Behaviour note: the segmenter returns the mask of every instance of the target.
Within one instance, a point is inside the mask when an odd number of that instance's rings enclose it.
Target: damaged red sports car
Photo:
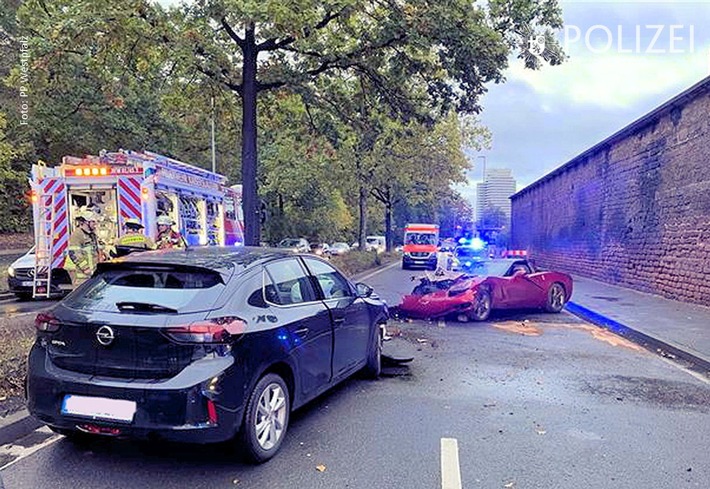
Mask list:
[[[572,278],[565,273],[539,270],[527,259],[495,259],[472,263],[470,268],[461,273],[448,272],[443,276],[426,275],[419,278],[420,282],[409,295],[404,296],[399,308],[402,314],[414,318],[434,318],[455,317],[460,321],[486,321],[493,309],[541,308],[549,312],[560,312],[572,294],[573,287]]]

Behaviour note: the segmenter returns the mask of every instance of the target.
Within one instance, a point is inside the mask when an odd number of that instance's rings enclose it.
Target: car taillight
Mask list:
[[[36,316],[34,324],[37,331],[46,332],[55,332],[59,330],[59,323],[56,317],[51,314],[45,313],[41,313]]]
[[[164,328],[163,332],[170,338],[179,343],[226,343],[242,335],[246,329],[246,324],[242,319],[235,317],[222,317],[194,322],[188,325],[181,325]]]

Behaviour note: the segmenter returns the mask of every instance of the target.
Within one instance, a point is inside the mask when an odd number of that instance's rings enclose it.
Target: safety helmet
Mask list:
[[[85,221],[97,221],[97,217],[95,213],[89,210],[85,209],[81,209],[77,212],[76,217],[77,219],[81,219]]]
[[[136,218],[129,218],[124,221],[124,225],[127,227],[138,228],[142,228],[144,227],[140,220]]]
[[[172,219],[168,216],[164,215],[162,215],[157,218],[157,225],[160,225],[171,226],[174,224]]]

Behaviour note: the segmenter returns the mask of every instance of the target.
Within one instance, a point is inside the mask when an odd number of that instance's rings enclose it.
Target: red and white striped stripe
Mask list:
[[[120,221],[120,228],[123,229],[124,222],[128,219],[133,218],[141,220],[142,215],[141,194],[141,178],[129,177],[118,177],[118,194]]]
[[[52,238],[52,259],[51,268],[57,268],[63,266],[64,260],[64,254],[68,246],[69,234],[69,221],[67,211],[68,207],[67,202],[67,193],[65,183],[59,178],[45,178],[40,183],[42,194],[39,199],[50,196],[52,204],[54,208],[54,220],[52,228],[44,231],[51,232]]]

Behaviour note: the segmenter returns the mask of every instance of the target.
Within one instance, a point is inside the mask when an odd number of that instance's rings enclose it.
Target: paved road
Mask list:
[[[12,315],[21,313],[38,312],[49,308],[57,302],[57,300],[21,300],[9,294],[5,293],[0,295],[0,315]]]
[[[79,447],[62,438],[36,433],[29,439],[0,451],[0,465],[11,463],[1,473],[7,488],[207,488],[221,487],[320,488],[436,488],[460,479],[464,488],[661,488],[710,487],[710,467],[707,462],[707,441],[710,437],[710,387],[706,379],[565,313],[557,314],[496,314],[491,322],[479,324],[412,322],[391,324],[390,332],[402,332],[398,341],[406,341],[417,353],[410,367],[375,382],[354,378],[296,414],[281,453],[269,463],[256,467],[244,465],[224,446],[199,447],[106,440]],[[365,280],[393,305],[411,288],[410,273],[394,268]]]

